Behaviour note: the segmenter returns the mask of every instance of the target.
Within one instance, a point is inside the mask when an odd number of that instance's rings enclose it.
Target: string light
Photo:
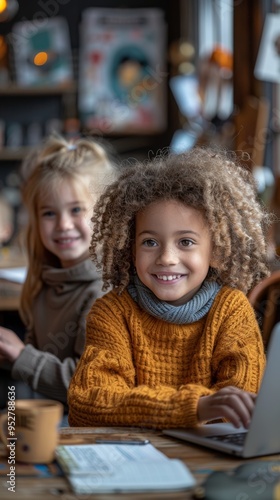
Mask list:
[[[0,0],[0,14],[4,12],[7,8],[7,1],[5,0]]]
[[[4,22],[8,21],[14,17],[18,10],[19,6],[18,1],[16,0],[0,0],[0,22]]]

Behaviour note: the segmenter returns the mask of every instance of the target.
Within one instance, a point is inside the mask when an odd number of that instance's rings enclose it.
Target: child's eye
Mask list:
[[[79,206],[75,207],[72,208],[72,213],[75,214],[79,214],[82,210],[83,209]]]
[[[193,245],[195,243],[192,240],[188,239],[182,239],[181,241],[180,239],[180,244],[185,247],[189,247]]]
[[[152,247],[157,246],[157,245],[156,241],[152,239],[148,239],[148,240],[143,241],[143,246]]]
[[[42,217],[53,217],[55,216],[55,212],[50,210],[48,210],[41,213]]]

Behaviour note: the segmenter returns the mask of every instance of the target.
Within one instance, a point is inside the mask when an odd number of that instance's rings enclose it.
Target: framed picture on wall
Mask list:
[[[254,73],[256,78],[260,80],[278,83],[280,83],[280,14],[275,14],[271,13],[266,15],[260,46],[256,63]]]
[[[73,80],[72,56],[69,32],[67,21],[61,17],[55,17],[51,18],[46,18],[45,21],[39,24],[32,21],[24,21],[14,24],[10,38],[12,43],[15,67],[15,75],[17,83],[21,85],[41,85],[62,84]]]
[[[166,98],[167,76],[165,65],[166,43],[166,29],[162,11],[158,9],[124,9],[90,8],[83,11],[80,33],[79,93],[78,104],[81,123],[89,129],[97,129],[109,134],[120,133],[150,133],[162,131],[166,128]]]

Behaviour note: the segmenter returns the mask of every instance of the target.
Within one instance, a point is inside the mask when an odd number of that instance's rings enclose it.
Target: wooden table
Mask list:
[[[122,436],[136,437],[140,435],[144,438],[148,438],[152,444],[170,458],[178,458],[185,462],[197,480],[200,485],[208,474],[215,470],[230,470],[245,461],[193,445],[162,435],[160,431],[156,431],[134,428],[64,428],[60,429],[60,444],[85,444],[94,443],[96,437],[101,437],[108,434],[116,438]],[[4,500],[18,500],[23,499],[36,500],[40,499],[47,500],[59,498],[65,500],[87,500],[91,498],[102,500],[122,499],[127,500],[191,500],[193,491],[159,493],[125,494],[105,494],[75,495],[71,490],[65,477],[38,478],[21,476],[16,472],[16,486],[14,494],[7,490],[7,478],[2,470],[0,477],[0,498]],[[280,454],[268,457],[263,457],[262,460],[280,460]],[[0,470],[7,464],[7,458],[2,456],[0,460]]]

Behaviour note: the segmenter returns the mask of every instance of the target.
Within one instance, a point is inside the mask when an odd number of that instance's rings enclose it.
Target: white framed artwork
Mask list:
[[[267,14],[266,17],[264,26],[259,50],[254,72],[255,77],[260,80],[279,83],[280,81],[280,14]]]
[[[81,123],[88,128],[100,130],[105,133],[112,134],[121,132],[134,133],[150,133],[166,129],[166,98],[167,76],[165,65],[166,49],[166,33],[163,12],[159,9],[148,8],[144,9],[124,9],[90,8],[83,11],[80,33],[79,95],[78,104]]]

